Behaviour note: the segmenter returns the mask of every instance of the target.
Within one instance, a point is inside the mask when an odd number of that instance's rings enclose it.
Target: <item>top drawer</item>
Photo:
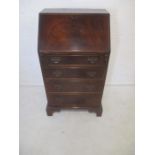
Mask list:
[[[43,65],[43,67],[49,67],[55,65],[63,65],[61,64],[66,65],[64,64],[69,65],[81,65],[79,64],[88,65],[102,65],[106,63],[106,55],[42,55],[44,56],[40,56],[40,60]]]

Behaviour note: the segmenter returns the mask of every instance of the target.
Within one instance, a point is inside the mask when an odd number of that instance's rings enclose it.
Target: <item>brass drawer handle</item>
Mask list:
[[[87,74],[89,77],[95,77],[96,75],[96,71],[88,71]]]
[[[61,62],[61,57],[51,57],[51,59],[50,59],[52,63],[57,64]]]
[[[62,72],[58,70],[57,71],[53,71],[52,74],[53,76],[57,77],[61,77],[62,76]]]
[[[98,57],[88,57],[88,62],[92,64],[94,64],[98,61]]]

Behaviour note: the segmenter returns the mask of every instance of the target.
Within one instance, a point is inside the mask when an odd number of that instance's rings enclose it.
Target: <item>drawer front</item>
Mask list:
[[[55,65],[60,65],[64,64],[69,65],[81,65],[79,64],[88,65],[101,65],[105,64],[106,61],[104,55],[88,55],[90,56],[86,55],[60,55],[62,56],[54,55],[43,55],[45,56],[41,56],[41,61],[43,65],[43,67],[49,67]]]
[[[66,94],[68,95],[60,94],[55,94],[49,93],[47,94],[48,98],[48,105],[55,106],[60,106],[72,108],[85,107],[97,106],[101,104],[101,94]]]
[[[103,85],[103,81],[101,80],[83,80],[67,79],[63,80],[55,79],[45,79],[45,83],[47,91],[50,92],[101,92],[102,90]]]
[[[58,68],[52,67],[49,69],[44,69],[44,74],[45,78],[103,78],[103,77],[105,70],[104,68],[98,67],[81,68],[77,67],[63,68]]]

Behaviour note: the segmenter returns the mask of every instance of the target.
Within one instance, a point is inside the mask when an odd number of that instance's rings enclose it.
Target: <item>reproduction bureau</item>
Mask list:
[[[39,13],[39,23],[38,46],[38,51],[40,63],[41,68],[48,102],[47,104],[46,111],[48,116],[52,116],[54,111],[59,111],[62,109],[85,109],[91,112],[95,112],[97,116],[102,116],[102,106],[101,102],[106,76],[110,52],[110,17],[109,13],[105,10],[99,9],[45,9]]]

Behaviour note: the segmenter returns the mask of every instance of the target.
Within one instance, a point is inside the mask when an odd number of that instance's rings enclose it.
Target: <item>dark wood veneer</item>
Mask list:
[[[94,80],[90,79],[92,80],[84,79],[85,80],[81,79],[45,79],[45,84],[48,92],[101,92],[102,90],[102,86],[103,80]]]
[[[110,17],[109,13],[105,10],[100,9],[94,10],[96,9],[46,9],[39,13],[39,24],[38,47],[38,51],[42,73],[44,81],[48,102],[46,110],[47,111],[47,115],[51,116],[54,111],[59,111],[62,109],[86,109],[91,112],[96,112],[96,116],[101,116],[102,112],[102,106],[101,101],[103,89],[104,87],[110,52]]]
[[[63,55],[58,55],[54,54],[56,55],[43,55],[41,60],[43,65],[43,67],[49,67],[55,65],[62,65],[60,64],[67,65],[80,65],[78,64],[87,65],[105,65],[106,61],[106,54],[102,55],[97,54],[91,55],[93,54],[85,55],[65,55],[67,54]]]
[[[53,106],[56,107],[60,106],[61,108],[65,107],[66,108],[70,108],[70,107],[74,108],[83,107],[95,107],[100,105],[101,95],[102,94],[96,93],[68,93],[69,94],[63,93],[48,93],[48,96],[49,106]]]
[[[45,78],[58,78],[56,79],[63,78],[93,78],[91,79],[97,78],[95,79],[103,78],[103,76],[105,72],[105,68],[103,67],[98,67],[94,66],[90,67],[91,66],[87,67],[82,67],[84,66],[76,67],[78,66],[74,67],[73,66],[69,67],[63,67],[65,66],[59,67],[51,66],[50,68],[46,68],[43,70]]]

